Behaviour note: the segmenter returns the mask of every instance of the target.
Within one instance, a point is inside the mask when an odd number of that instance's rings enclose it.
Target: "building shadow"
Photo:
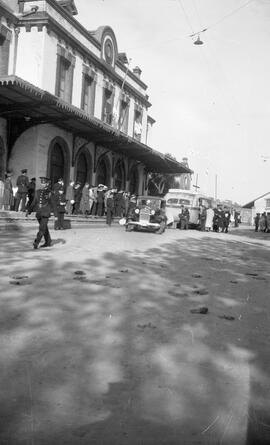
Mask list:
[[[244,241],[229,241],[208,236],[199,239],[189,238],[171,241],[147,250],[137,249],[120,253],[108,250],[100,259],[90,257],[79,264],[71,258],[59,265],[52,257],[42,257],[39,251],[29,253],[29,235],[21,231],[16,238],[12,232],[2,238],[2,255],[0,260],[2,293],[0,302],[1,372],[0,444],[68,445],[87,444],[96,445],[198,445],[265,445],[270,443],[269,414],[270,387],[268,349],[270,332],[268,291],[270,275],[267,268],[268,248],[262,246],[259,252],[256,246]],[[13,275],[27,278],[25,285],[10,284]],[[208,314],[191,314],[191,310],[203,306],[208,307]],[[220,318],[225,315],[233,319]]]

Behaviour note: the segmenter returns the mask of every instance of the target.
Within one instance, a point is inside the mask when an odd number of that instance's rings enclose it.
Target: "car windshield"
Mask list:
[[[152,209],[159,208],[160,206],[160,202],[162,202],[158,199],[150,199],[145,198],[141,199],[138,199],[137,203],[141,206],[146,206]]]

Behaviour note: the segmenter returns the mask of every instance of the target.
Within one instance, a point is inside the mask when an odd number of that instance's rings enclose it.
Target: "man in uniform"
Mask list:
[[[16,186],[17,184],[18,189],[16,195],[15,207],[15,211],[18,211],[19,209],[20,202],[22,201],[21,207],[21,211],[24,212],[25,210],[26,200],[28,192],[29,183],[29,179],[27,175],[27,169],[23,169],[22,171],[21,169],[21,174],[17,179]]]
[[[63,178],[59,178],[52,188],[52,201],[54,210],[54,214],[56,218],[58,213],[57,209],[57,205],[59,200],[59,192],[60,190],[64,191],[64,183]]]
[[[223,216],[223,223],[222,232],[228,233],[229,223],[230,225],[230,219],[231,215],[229,210],[228,207],[224,207]]]
[[[38,221],[39,225],[39,229],[33,244],[33,248],[36,250],[43,236],[46,242],[40,247],[51,247],[51,239],[48,227],[49,218],[53,210],[52,193],[50,189],[50,180],[45,177],[40,177],[41,184],[41,188],[36,191],[34,199],[26,214],[27,215],[32,213],[32,211],[36,211],[36,217]]]

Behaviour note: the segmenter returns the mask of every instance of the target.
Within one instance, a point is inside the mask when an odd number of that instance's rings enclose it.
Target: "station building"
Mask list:
[[[77,11],[74,0],[0,0],[0,177],[4,177],[6,171],[11,171],[15,179],[22,169],[27,168],[29,177],[49,176],[54,184],[59,177],[63,177],[66,184],[71,180],[86,182],[95,185],[102,184],[139,194],[147,193],[147,180],[150,172],[185,174],[192,172],[186,165],[151,148],[149,142],[151,128],[155,121],[148,113],[151,106],[147,92],[147,85],[142,81],[140,67],[130,68],[126,54],[118,51],[117,41],[113,29],[108,26],[102,26],[93,31],[86,30],[76,19]]]

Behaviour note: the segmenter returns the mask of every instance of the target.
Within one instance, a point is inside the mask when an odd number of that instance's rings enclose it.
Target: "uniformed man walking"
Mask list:
[[[43,236],[46,242],[39,247],[51,247],[51,239],[48,227],[48,223],[50,215],[53,211],[52,193],[50,189],[50,180],[45,177],[40,177],[41,184],[41,188],[36,191],[34,199],[32,203],[27,212],[27,215],[32,213],[32,211],[36,211],[36,217],[38,221],[39,225],[39,229],[33,244],[33,248],[37,249]]]

